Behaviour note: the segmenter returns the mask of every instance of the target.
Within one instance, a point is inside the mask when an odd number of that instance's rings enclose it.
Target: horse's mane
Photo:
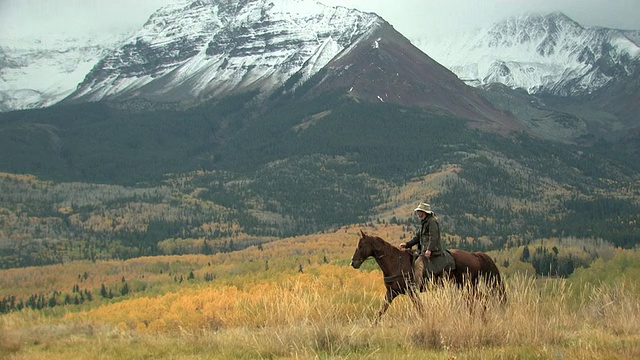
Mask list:
[[[400,248],[390,243],[382,238],[378,236],[365,234],[364,236],[371,239],[375,241],[375,243],[382,247],[381,248],[380,250],[388,249],[392,251],[404,252],[408,252],[410,250],[406,249]]]

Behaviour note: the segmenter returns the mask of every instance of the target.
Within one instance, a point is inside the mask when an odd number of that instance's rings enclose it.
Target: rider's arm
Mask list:
[[[406,242],[404,246],[406,248],[410,248],[419,243],[419,239],[418,235],[415,235],[411,240]]]

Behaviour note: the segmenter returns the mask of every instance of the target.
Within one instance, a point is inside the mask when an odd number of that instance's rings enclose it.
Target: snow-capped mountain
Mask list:
[[[524,88],[530,93],[549,93],[562,96],[585,95],[604,88],[608,89],[606,99],[617,96],[616,114],[636,114],[637,101],[624,94],[637,92],[624,79],[637,79],[640,72],[640,32],[583,27],[560,13],[516,17],[481,31],[441,38],[411,39],[424,53],[419,52],[378,15],[340,7],[325,6],[314,0],[178,0],[154,12],[142,28],[121,35],[99,34],[78,38],[0,39],[0,111],[43,107],[62,102],[73,103],[90,101],[141,98],[153,101],[179,101],[196,102],[253,89],[267,95],[274,90],[289,91],[320,73],[328,84],[348,88],[373,100],[439,108],[459,116],[478,119],[505,119],[504,115],[458,83],[458,78],[475,87],[498,82],[513,88]],[[359,48],[359,59],[348,56]],[[363,62],[357,73],[353,64],[358,61]],[[366,64],[379,66],[376,74]]]
[[[449,37],[416,39],[414,43],[433,58],[448,68],[470,85],[479,86],[494,83],[501,83],[512,88],[522,88],[531,93],[545,93],[563,96],[586,95],[606,86],[614,79],[635,76],[640,62],[640,49],[637,32],[584,27],[561,13],[552,13],[547,15],[530,14],[518,16],[477,31],[459,34],[453,34]]]
[[[350,97],[377,102],[386,102],[434,109],[479,122],[480,126],[504,129],[519,129],[512,115],[497,109],[472,88],[465,85],[451,72],[427,56],[379,16],[347,8],[326,6],[314,0],[177,0],[153,13],[146,24],[117,48],[102,57],[73,89],[62,101],[57,101],[66,93],[61,91],[47,103],[26,103],[23,107],[48,105],[58,102],[69,104],[103,100],[111,101],[141,99],[157,102],[183,102],[195,104],[205,100],[254,90],[265,97],[277,91],[281,94],[296,90],[313,76],[315,83],[304,88],[311,95],[333,90],[349,91]],[[78,80],[68,75],[69,82]]]
[[[102,58],[122,44],[130,34],[124,31],[120,33],[85,34],[81,36],[68,34],[43,34],[38,38],[18,38],[0,37],[0,112],[14,110],[43,107],[54,104],[71,94],[86,75]]]
[[[104,57],[70,96],[67,101],[92,101],[104,99],[116,99],[134,96],[159,101],[175,101],[212,98],[218,95],[254,90],[267,92],[281,86],[295,74],[295,81],[303,82],[316,73],[338,54],[384,21],[375,14],[365,13],[341,7],[329,7],[312,0],[238,0],[232,1],[194,0],[173,2],[155,12],[141,30],[120,48]]]
[[[640,30],[622,30],[622,32],[626,37],[632,41],[637,45],[640,46]]]

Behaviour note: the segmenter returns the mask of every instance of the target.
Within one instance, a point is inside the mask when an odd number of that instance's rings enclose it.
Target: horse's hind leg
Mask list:
[[[386,301],[386,298],[382,306],[373,322],[374,324],[378,324],[381,318],[387,310],[390,305],[390,302]]]

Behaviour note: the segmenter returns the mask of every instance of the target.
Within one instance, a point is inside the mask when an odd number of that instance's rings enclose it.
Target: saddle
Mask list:
[[[455,269],[455,261],[452,255],[449,250],[444,250],[442,254],[437,256],[433,256],[433,255],[429,258],[424,258],[424,276],[436,276],[448,271],[451,271]],[[413,259],[411,260],[415,262],[415,259],[419,256],[417,252],[412,252]]]

